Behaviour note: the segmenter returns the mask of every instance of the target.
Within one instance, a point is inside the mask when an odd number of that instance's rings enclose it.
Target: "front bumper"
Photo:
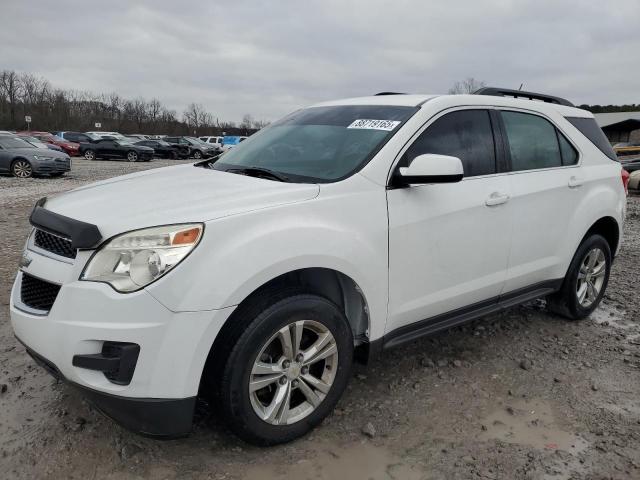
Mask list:
[[[195,408],[196,396],[181,399],[130,398],[109,394],[88,388],[70,381],[62,375],[56,365],[29,348],[18,338],[34,361],[57,379],[65,381],[77,389],[99,410],[129,430],[150,437],[167,439],[182,437],[188,435],[191,429],[193,413]]]
[[[55,158],[52,160],[32,160],[34,174],[48,174],[65,173],[70,171],[71,167],[71,160],[68,158]]]
[[[77,281],[91,251],[79,251],[77,259],[63,259],[35,247],[30,238],[28,254],[33,260],[18,273],[11,293],[10,306],[11,323],[15,334],[34,357],[51,366],[48,370],[80,388],[101,410],[133,430],[154,436],[174,436],[183,434],[185,422],[183,416],[191,418],[203,368],[212,345],[221,327],[232,312],[234,307],[217,310],[176,312],[169,310],[145,290],[122,295],[104,283]],[[100,355],[106,342],[127,342],[139,345],[140,349],[130,382],[126,385],[115,383],[104,372],[74,365],[73,356]],[[21,302],[21,286],[23,273],[61,286],[50,311],[36,311]],[[170,414],[180,419],[175,425],[166,423],[164,416]]]

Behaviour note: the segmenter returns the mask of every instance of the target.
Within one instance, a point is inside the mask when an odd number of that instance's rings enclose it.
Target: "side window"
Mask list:
[[[558,131],[558,140],[560,144],[561,155],[562,157],[562,166],[574,165],[578,163],[578,154],[575,149],[562,133]]]
[[[408,165],[416,156],[429,153],[454,156],[460,158],[463,164],[465,177],[491,174],[496,172],[496,160],[495,147],[489,112],[485,110],[474,110],[453,111],[438,119],[421,134],[405,153],[402,163]]]
[[[558,167],[562,165],[561,153],[555,126],[545,119],[536,115],[502,110],[501,114],[503,119],[511,157],[512,171],[518,171]]]

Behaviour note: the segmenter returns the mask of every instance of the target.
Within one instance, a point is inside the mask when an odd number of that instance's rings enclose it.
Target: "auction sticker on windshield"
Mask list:
[[[379,130],[392,131],[397,125],[401,123],[400,121],[385,120],[365,119],[357,119],[346,128],[361,129],[372,129]]]

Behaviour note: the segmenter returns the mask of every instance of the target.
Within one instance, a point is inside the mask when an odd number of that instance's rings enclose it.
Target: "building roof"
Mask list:
[[[620,123],[624,122],[631,121],[630,123],[634,123],[638,122],[639,126],[636,128],[640,128],[640,111],[634,111],[630,112],[624,112],[602,113],[595,113],[594,116],[598,124],[601,128],[606,127]]]

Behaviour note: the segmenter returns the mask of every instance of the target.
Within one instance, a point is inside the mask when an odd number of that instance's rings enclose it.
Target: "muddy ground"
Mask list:
[[[72,173],[61,179],[21,180],[0,177],[0,478],[100,478],[325,479],[640,479],[640,281],[640,197],[630,197],[624,244],[616,261],[604,303],[589,320],[571,323],[545,312],[538,301],[391,351],[367,368],[360,367],[334,414],[308,437],[288,445],[265,449],[248,446],[229,434],[204,404],[200,407],[191,437],[182,440],[156,441],[133,435],[97,413],[71,388],[58,383],[33,363],[13,336],[8,317],[8,296],[28,228],[27,215],[39,197],[130,171],[167,165],[168,161],[137,164],[75,160]]]

